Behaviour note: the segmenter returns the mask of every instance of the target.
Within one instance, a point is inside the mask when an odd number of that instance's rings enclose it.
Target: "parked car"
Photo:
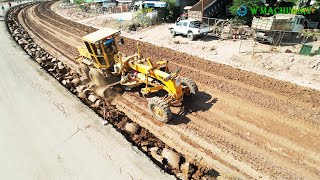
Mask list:
[[[177,22],[173,25],[169,26],[169,29],[173,37],[179,34],[185,35],[189,38],[187,39],[194,40],[195,38],[196,37],[202,37],[210,32],[210,29],[208,25],[201,22],[202,21],[194,20],[187,19],[185,20],[181,20]]]

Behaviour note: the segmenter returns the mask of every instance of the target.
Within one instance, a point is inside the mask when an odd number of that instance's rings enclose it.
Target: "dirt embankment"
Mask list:
[[[277,80],[224,65],[207,61],[203,59],[140,41],[144,56],[154,59],[165,59],[170,60],[171,68],[183,67],[182,75],[189,77],[196,81],[200,88],[200,92],[192,101],[186,102],[184,108],[176,111],[172,121],[167,124],[162,124],[153,119],[145,110],[146,102],[134,92],[127,92],[115,99],[113,103],[136,123],[145,128],[167,145],[173,148],[195,164],[215,169],[225,176],[232,175],[249,178],[299,178],[314,179],[320,176],[320,156],[319,152],[320,146],[318,141],[320,134],[318,130],[320,125],[320,95],[319,91],[298,86],[290,83]],[[51,2],[25,8],[19,15],[20,19],[24,26],[46,50],[53,54],[58,54],[65,57],[64,63],[76,65],[71,56],[77,54],[76,46],[80,41],[80,37],[97,29],[85,26],[63,18],[50,10]],[[136,40],[125,38],[126,46],[118,46],[124,54],[133,54],[136,50]]]

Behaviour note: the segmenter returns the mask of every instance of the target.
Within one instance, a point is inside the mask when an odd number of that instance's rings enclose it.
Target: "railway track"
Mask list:
[[[154,119],[145,111],[146,101],[135,92],[127,92],[116,98],[113,102],[119,110],[123,111],[134,121],[147,129],[165,143],[198,164],[214,169],[225,176],[235,176],[258,179],[260,178],[315,179],[320,176],[320,145],[319,141],[320,135],[319,129],[320,123],[320,92],[288,83],[201,59],[196,57],[146,43],[141,42],[144,57],[168,59],[171,63],[171,68],[183,67],[182,75],[192,78],[199,85],[200,91],[196,98],[186,103],[183,109],[174,109],[175,114],[172,121],[167,124],[161,124]],[[26,7],[19,14],[19,20],[26,29],[33,35],[35,40],[45,49],[52,54],[64,57],[64,61],[72,67],[77,66],[72,57],[77,56],[76,46],[80,44],[81,36],[96,30],[96,29],[66,19],[54,13],[50,8],[53,2],[46,2]],[[133,54],[136,50],[136,40],[125,38],[126,45],[119,48],[126,54]]]

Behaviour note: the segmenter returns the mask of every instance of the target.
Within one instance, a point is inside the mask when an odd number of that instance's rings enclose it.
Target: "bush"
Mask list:
[[[179,9],[175,6],[176,2],[176,0],[161,0],[162,2],[166,2],[168,6],[166,7],[167,11],[167,15],[165,17],[166,20],[169,21],[176,20],[177,17],[180,16],[179,11]]]
[[[133,21],[135,24],[139,24],[143,27],[144,27],[155,24],[157,20],[157,17],[150,17],[146,14],[154,12],[152,8],[144,8],[136,12],[134,16]]]
[[[254,7],[260,4],[262,2],[259,0],[233,0],[233,3],[229,10],[230,10],[231,14],[237,16],[236,12],[237,12],[238,9],[242,6],[246,6],[248,10],[252,7]]]
[[[244,21],[245,23],[250,25],[253,17],[251,13],[248,13],[246,16],[242,17],[238,16],[237,14],[237,10],[242,6],[246,6],[248,11],[250,11],[250,8],[258,6],[262,2],[259,0],[234,0],[232,6],[230,6],[229,11],[234,17],[234,19],[238,21],[239,20]]]
[[[81,4],[85,2],[85,0],[74,0],[74,3],[77,4]]]
[[[129,22],[122,25],[119,27],[126,30],[127,29],[131,31],[135,31],[139,28],[141,27],[144,28],[153,25],[157,24],[159,21],[157,17],[152,18],[148,16],[148,13],[152,13],[153,11],[153,9],[151,8],[145,8],[138,10],[134,15],[133,20]]]

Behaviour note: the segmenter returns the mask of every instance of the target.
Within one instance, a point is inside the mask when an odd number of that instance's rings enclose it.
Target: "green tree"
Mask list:
[[[253,16],[252,15],[250,12],[250,10],[251,8],[259,6],[261,4],[261,0],[233,0],[233,3],[231,7],[230,5],[229,11],[231,14],[235,16],[234,20],[239,21],[241,21],[245,23],[250,25],[252,21]],[[248,10],[248,14],[243,17],[239,17],[237,14],[237,10],[242,6],[246,6],[247,10]]]
[[[77,4],[81,4],[85,2],[85,0],[74,0],[74,3]]]
[[[313,6],[314,10],[313,8],[312,13],[310,16],[310,17],[313,21],[320,22],[320,0],[316,0],[316,1]]]
[[[180,14],[179,13],[179,9],[175,6],[176,4],[176,0],[161,0],[162,2],[166,2],[168,6],[167,6],[166,10],[167,8],[167,14],[166,19],[169,20],[173,20],[177,18]]]
[[[236,15],[237,10],[242,6],[246,6],[248,10],[252,7],[255,7],[259,5],[260,2],[261,4],[261,0],[233,0],[233,3],[231,7],[230,5],[230,9],[229,9],[232,15]]]

